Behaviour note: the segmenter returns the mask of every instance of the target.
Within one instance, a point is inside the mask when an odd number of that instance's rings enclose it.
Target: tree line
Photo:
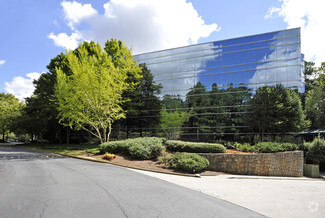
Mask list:
[[[240,136],[250,135],[255,132],[263,142],[266,135],[284,135],[290,132],[297,132],[307,129],[325,129],[325,119],[325,86],[324,62],[318,69],[313,62],[305,62],[306,92],[302,94],[281,85],[260,87],[255,90],[242,86],[235,87],[231,84],[226,88],[214,84],[209,89],[199,82],[184,97],[169,95],[161,96],[162,85],[155,83],[153,75],[144,63],[138,64],[133,59],[131,52],[123,42],[113,39],[107,41],[103,49],[98,43],[90,42],[83,42],[77,49],[60,54],[53,58],[47,67],[48,72],[41,75],[39,79],[34,81],[35,90],[32,96],[25,99],[25,103],[21,103],[13,95],[0,93],[0,132],[4,141],[6,133],[13,132],[17,135],[28,135],[30,141],[44,140],[52,143],[89,142],[93,140],[103,142],[108,141],[112,137],[117,139],[138,136],[158,135],[173,139],[178,138],[197,141],[238,140]]]

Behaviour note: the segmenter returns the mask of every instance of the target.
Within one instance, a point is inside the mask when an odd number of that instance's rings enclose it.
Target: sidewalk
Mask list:
[[[325,178],[314,179],[303,177],[271,177],[249,176],[229,175],[207,176],[202,176],[201,178],[177,176],[143,171],[139,170],[133,170],[138,172],[198,191],[233,203],[270,217],[324,217],[325,211]]]

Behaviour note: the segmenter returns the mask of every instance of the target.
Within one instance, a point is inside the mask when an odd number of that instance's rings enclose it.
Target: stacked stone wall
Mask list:
[[[209,170],[214,170],[214,171],[237,174],[248,175],[273,176],[282,176],[299,177],[303,176],[303,166],[304,162],[303,151],[291,151],[289,152],[267,153],[232,154],[224,154],[226,153],[218,154],[211,154],[213,153],[205,154],[201,153],[200,155],[208,159],[210,163]]]

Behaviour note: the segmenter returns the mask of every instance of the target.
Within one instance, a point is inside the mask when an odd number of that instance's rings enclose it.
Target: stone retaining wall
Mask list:
[[[261,153],[239,154],[232,154],[220,153],[216,154],[208,153],[210,154],[202,153],[198,154],[209,160],[210,164],[208,169],[211,170],[228,173],[248,175],[273,176],[284,176],[299,177],[303,176],[303,166],[304,162],[303,151],[289,151],[291,152],[268,153]]]

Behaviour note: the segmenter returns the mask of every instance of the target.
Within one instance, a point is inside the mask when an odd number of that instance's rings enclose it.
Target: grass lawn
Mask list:
[[[99,153],[99,150],[98,145],[82,144],[58,144],[60,145],[54,144],[25,144],[24,147],[40,150],[48,152],[52,152],[60,154],[75,156],[83,156],[85,149],[88,153],[97,154]]]

